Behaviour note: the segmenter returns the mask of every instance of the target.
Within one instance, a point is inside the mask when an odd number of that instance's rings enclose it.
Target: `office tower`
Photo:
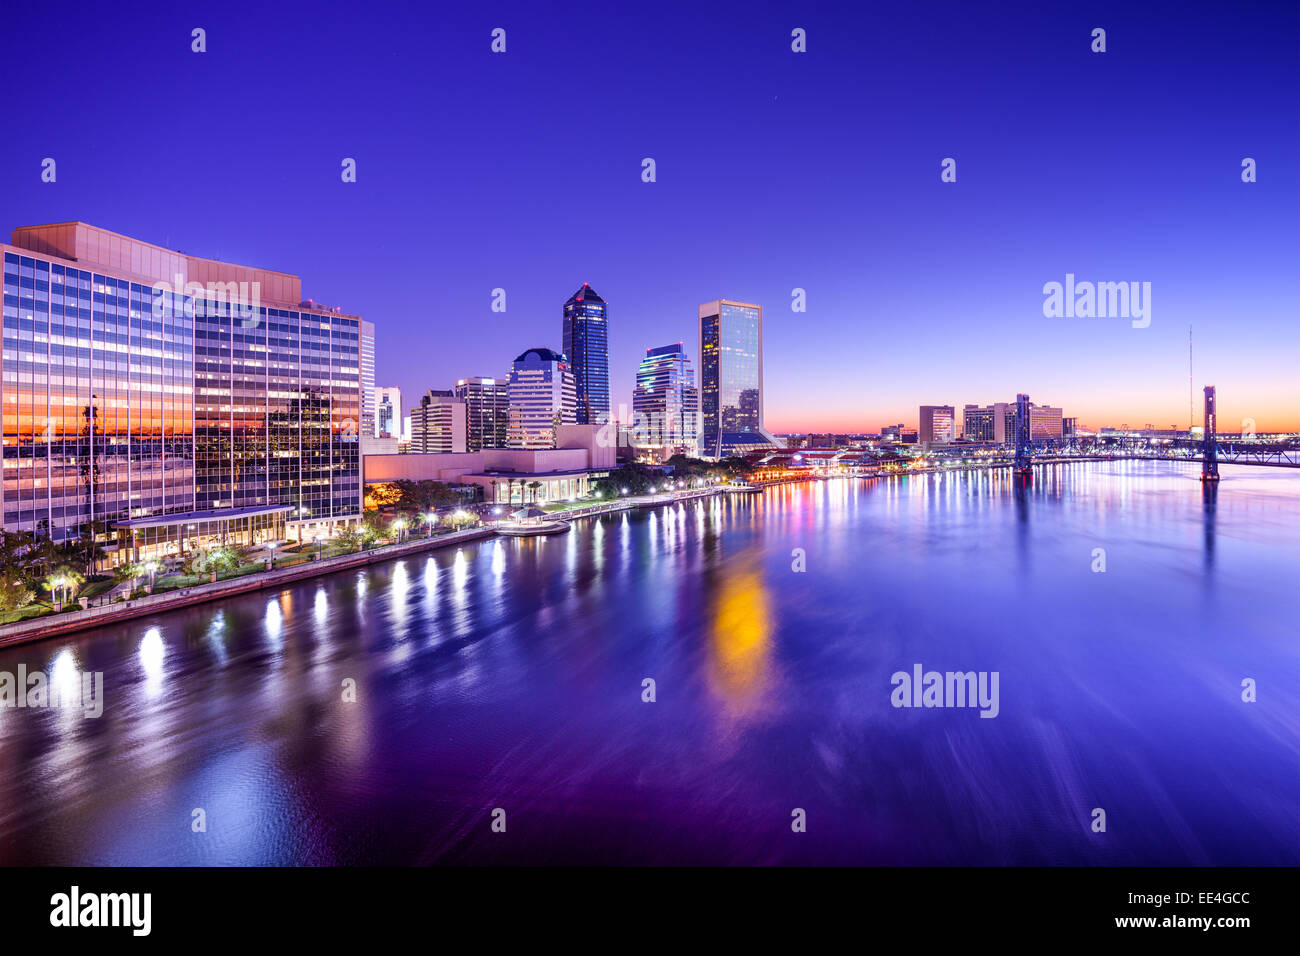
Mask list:
[[[637,446],[656,450],[665,458],[677,453],[695,455],[699,434],[699,397],[691,364],[682,343],[647,350],[639,365],[633,399],[633,410],[637,417],[635,424]]]
[[[885,425],[881,427],[880,434],[881,438],[898,441],[905,427],[903,423],[890,425]]]
[[[966,405],[964,409],[963,436],[972,441],[1005,444],[1015,443],[1016,403],[995,403],[988,406]],[[1030,440],[1062,439],[1064,433],[1062,412],[1060,408],[1031,403],[1029,405]]]
[[[1061,408],[1030,403],[1030,438],[1035,441],[1048,439],[1061,440],[1063,436],[1063,417]]]
[[[410,418],[410,453],[454,453],[467,451],[467,406],[465,401],[457,398],[452,390],[429,390],[412,410]]]
[[[920,409],[919,442],[943,444],[952,442],[955,437],[955,408],[948,405],[943,406],[921,405]]]
[[[981,406],[970,404],[964,405],[963,416],[963,437],[974,442],[1004,444],[1014,441],[1015,406],[1011,403],[995,403],[988,406]]]
[[[522,353],[513,363],[508,382],[509,400],[508,446],[514,448],[546,449],[555,447],[555,430],[558,425],[576,423],[576,389],[573,375],[566,357],[547,348],[535,348]]]
[[[188,256],[77,221],[16,229],[4,251],[3,479],[0,490],[4,529],[30,531],[61,541],[76,537],[87,522],[104,522],[119,544],[118,558],[168,554],[223,539],[239,544],[331,531],[360,517],[360,341],[361,319],[302,300],[299,276]]]
[[[483,377],[471,377],[458,380],[454,390],[456,397],[466,402],[467,410],[467,445],[469,451],[477,451],[487,448],[507,448],[509,421],[509,391],[507,380]]]
[[[374,403],[375,381],[375,328],[374,323],[362,320],[360,324],[359,341],[359,373],[360,391],[362,396],[360,422],[360,433],[362,437],[375,435],[375,408]]]
[[[377,387],[375,391],[375,436],[381,438],[392,438],[397,439],[401,437],[402,407],[400,387]]]
[[[1071,438],[1076,437],[1078,430],[1078,417],[1067,417],[1062,419],[1062,434],[1063,438]]]
[[[569,361],[575,384],[577,424],[597,424],[607,422],[610,409],[608,359],[607,303],[585,283],[563,305],[563,350]]]
[[[701,366],[700,392],[701,400],[701,453],[703,457],[716,459],[777,446],[776,440],[763,427],[763,383],[762,306],[728,300],[717,300],[698,306]]]

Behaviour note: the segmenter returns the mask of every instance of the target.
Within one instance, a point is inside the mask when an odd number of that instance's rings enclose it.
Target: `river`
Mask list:
[[[58,709],[0,709],[0,864],[442,864],[446,863],[759,864],[1300,864],[1300,652],[1294,607],[1300,578],[1300,471],[1224,465],[1220,488],[1204,493],[1194,465],[1133,461],[1062,465],[1040,470],[1026,490],[1007,471],[805,483],[579,521],[562,537],[482,541],[0,652],[0,671],[103,672],[103,716]],[[926,671],[997,674],[997,708],[897,707],[893,674]]]

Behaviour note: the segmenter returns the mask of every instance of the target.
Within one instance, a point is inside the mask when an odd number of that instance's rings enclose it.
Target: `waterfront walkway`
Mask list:
[[[128,619],[263,589],[273,588],[295,580],[357,568],[415,553],[495,536],[495,532],[490,526],[413,539],[356,553],[306,562],[283,568],[146,596],[141,598],[45,616],[0,627],[0,646],[7,646],[106,625]]]
[[[424,551],[495,537],[499,532],[489,525],[430,537],[420,537],[355,553],[309,561],[269,571],[252,573],[233,578],[78,610],[67,611],[0,626],[0,648],[99,627],[130,619],[259,590],[274,588],[296,580],[358,568]],[[569,521],[640,507],[649,507],[718,494],[721,488],[711,488],[633,497],[551,513],[550,518]]]

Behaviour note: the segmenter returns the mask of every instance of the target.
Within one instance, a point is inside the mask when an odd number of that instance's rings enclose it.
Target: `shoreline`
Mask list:
[[[505,537],[491,525],[427,538],[423,537],[362,552],[305,562],[288,567],[151,595],[123,602],[53,614],[0,626],[0,649],[84,631],[158,613],[272,588],[306,579],[349,570],[462,543]],[[724,493],[723,489],[709,488],[646,498],[641,497],[553,513],[555,520],[568,522],[643,507],[652,507]]]

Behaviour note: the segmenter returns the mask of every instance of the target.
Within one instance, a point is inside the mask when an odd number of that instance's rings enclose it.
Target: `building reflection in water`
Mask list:
[[[769,704],[773,683],[772,637],[773,619],[771,601],[760,573],[752,569],[725,571],[718,582],[711,618],[708,674],[709,686],[729,715],[745,717],[756,715]]]
[[[1204,547],[1204,562],[1206,570],[1212,570],[1214,566],[1215,532],[1217,501],[1219,485],[1217,481],[1201,482],[1203,503]]]

